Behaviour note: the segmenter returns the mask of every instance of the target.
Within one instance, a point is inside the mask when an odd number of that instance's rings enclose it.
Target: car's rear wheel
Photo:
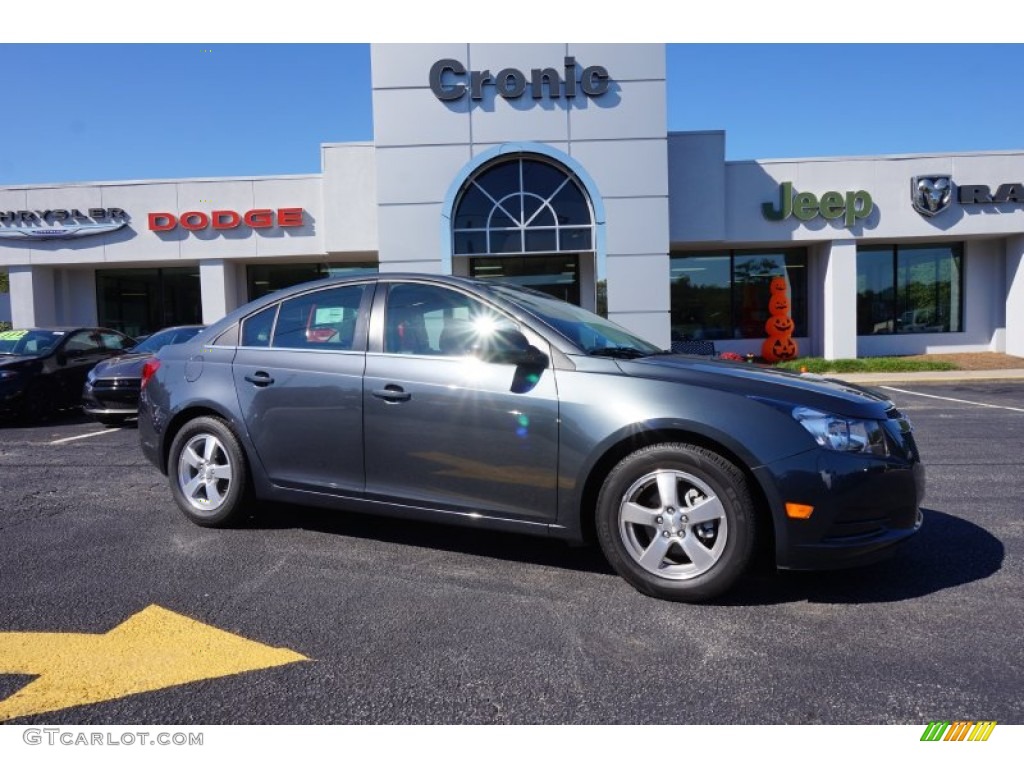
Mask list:
[[[718,453],[690,444],[666,443],[643,448],[622,459],[605,480],[597,500],[596,529],[603,552],[616,571],[641,592],[665,599],[698,603],[721,595],[733,585],[751,562],[755,531],[755,509],[746,478],[740,469]]]
[[[219,418],[204,416],[188,421],[174,437],[169,455],[168,474],[172,493],[176,502],[185,515],[194,522],[204,527],[227,527],[237,523],[243,515],[247,498],[248,472],[243,449],[230,428]]]

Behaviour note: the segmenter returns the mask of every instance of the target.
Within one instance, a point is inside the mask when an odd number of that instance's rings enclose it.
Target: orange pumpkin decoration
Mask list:
[[[795,342],[788,336],[783,337],[775,336],[765,340],[762,349],[763,357],[773,362],[780,360],[786,360],[791,359],[796,356],[797,350]]]
[[[781,276],[771,278],[770,287],[769,310],[770,316],[764,325],[768,338],[762,343],[762,357],[769,362],[792,359],[797,356],[797,344],[791,339],[795,325],[790,315],[790,303],[786,294],[788,287],[786,279]]]
[[[787,334],[792,334],[795,326],[793,321],[788,315],[770,317],[766,322],[765,326],[766,332],[770,338],[772,335],[780,336]]]

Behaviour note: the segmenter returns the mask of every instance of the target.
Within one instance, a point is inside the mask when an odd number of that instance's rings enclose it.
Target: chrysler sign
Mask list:
[[[534,100],[542,100],[546,94],[553,99],[565,98],[572,99],[579,93],[589,97],[596,97],[608,92],[611,77],[604,66],[589,66],[578,70],[575,58],[567,55],[563,61],[563,68],[561,72],[557,68],[531,69],[529,75],[516,68],[504,68],[494,74],[489,70],[469,70],[456,59],[441,59],[434,63],[429,72],[429,88],[440,101],[457,101],[468,95],[472,101],[483,100],[486,91],[491,90],[506,100],[515,100],[527,94]]]
[[[70,239],[113,232],[127,226],[130,217],[122,208],[88,208],[85,213],[78,209],[18,210],[0,211],[0,239],[39,240]]]

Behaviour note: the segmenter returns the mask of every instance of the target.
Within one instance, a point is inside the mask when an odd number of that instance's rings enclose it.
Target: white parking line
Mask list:
[[[120,428],[114,428],[112,429],[106,429],[102,431],[94,432],[60,439],[52,441],[46,444],[54,445],[102,435],[120,431]]]
[[[1017,412],[1024,413],[1024,408],[983,403],[955,398],[940,396],[907,390],[889,386],[883,386],[880,388],[884,389],[920,397],[942,400],[988,408],[1001,409]]]

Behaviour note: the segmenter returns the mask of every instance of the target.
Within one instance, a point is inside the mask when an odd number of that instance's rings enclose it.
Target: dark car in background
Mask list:
[[[104,425],[117,425],[137,415],[141,375],[144,363],[166,345],[182,343],[191,339],[203,329],[203,325],[188,325],[166,328],[147,336],[136,345],[124,353],[103,361],[89,371],[81,394],[83,411]]]
[[[29,421],[41,419],[60,409],[76,407],[80,404],[81,390],[89,371],[100,361],[123,352],[135,344],[134,339],[113,329],[89,327],[58,327],[17,329],[0,332],[0,416],[21,418]]]
[[[199,525],[215,527],[240,523],[252,510],[252,498],[551,536],[577,542],[596,539],[615,571],[644,593],[672,600],[699,601],[718,597],[735,583],[759,550],[771,554],[779,568],[827,568],[869,562],[882,556],[920,529],[924,473],[909,423],[884,396],[843,383],[753,366],[673,354],[584,309],[514,285],[452,277],[394,274],[312,282],[267,296],[234,311],[188,343],[166,347],[144,367],[138,431],[144,455],[169,477],[171,495],[185,515]]]

